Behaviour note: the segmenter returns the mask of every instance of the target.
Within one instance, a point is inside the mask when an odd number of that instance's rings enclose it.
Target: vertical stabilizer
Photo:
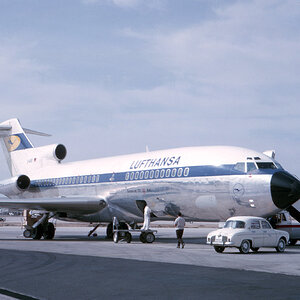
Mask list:
[[[23,129],[20,124],[19,119],[10,119],[0,124],[0,138],[4,153],[8,164],[9,170],[12,176],[15,176],[21,173],[23,169],[23,165],[25,165],[26,158],[25,149],[33,148],[33,144],[31,143]]]

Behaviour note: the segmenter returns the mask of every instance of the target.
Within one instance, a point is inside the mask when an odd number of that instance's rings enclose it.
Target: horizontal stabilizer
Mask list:
[[[24,132],[28,134],[32,134],[35,135],[48,137],[52,135],[50,134],[49,134],[33,130],[29,129],[23,128]]]
[[[6,125],[0,125],[0,136],[9,136],[7,135],[11,134],[11,132],[12,126]]]
[[[81,214],[95,213],[105,208],[107,205],[106,201],[102,198],[96,197],[62,197],[60,198],[46,198],[38,199],[40,198],[26,199],[8,199],[0,198],[0,207],[5,208],[19,209],[40,210],[45,210],[51,212],[75,212]]]

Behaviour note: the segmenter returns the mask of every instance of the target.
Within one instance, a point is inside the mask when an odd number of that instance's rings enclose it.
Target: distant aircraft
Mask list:
[[[22,128],[17,119],[11,119],[0,124],[0,135],[10,172],[12,177],[0,183],[0,193],[10,198],[0,200],[0,207],[29,210],[42,216],[24,231],[24,237],[52,239],[56,233],[53,223],[47,221],[52,218],[99,223],[107,223],[107,236],[112,237],[112,221],[115,216],[124,229],[143,222],[143,210],[147,204],[152,210],[151,221],[160,220],[173,220],[179,211],[190,221],[223,221],[232,216],[253,216],[268,217],[283,209],[288,209],[295,218],[300,220],[299,211],[292,206],[300,197],[300,181],[287,172],[274,158],[274,151],[261,153],[243,148],[224,146],[178,148],[68,163],[61,163],[67,152],[65,146],[58,144],[34,148],[26,134],[42,134],[35,131]]]

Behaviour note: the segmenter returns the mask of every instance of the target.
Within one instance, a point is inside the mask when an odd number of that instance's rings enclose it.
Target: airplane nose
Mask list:
[[[286,172],[278,172],[273,174],[271,181],[271,191],[272,199],[275,205],[279,208],[284,209],[288,207],[294,203],[299,199],[300,199],[300,181],[296,178],[290,174]]]

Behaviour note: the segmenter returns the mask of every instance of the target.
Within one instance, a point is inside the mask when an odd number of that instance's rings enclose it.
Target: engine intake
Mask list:
[[[20,175],[18,178],[16,183],[18,188],[22,190],[26,190],[30,185],[30,180],[28,176],[24,175]]]
[[[66,156],[67,152],[66,147],[62,144],[58,144],[55,149],[54,154],[57,160],[63,160]]]

